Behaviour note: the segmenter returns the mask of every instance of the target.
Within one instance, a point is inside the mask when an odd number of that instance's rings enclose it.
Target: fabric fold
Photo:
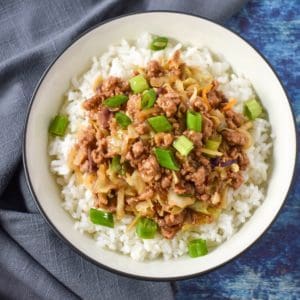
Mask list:
[[[0,270],[1,274],[5,274],[5,277],[0,275],[0,293],[1,299],[33,299],[31,300],[40,299],[57,299],[61,298],[66,299],[81,299],[72,292],[66,287],[56,280],[56,278],[50,275],[48,271],[44,268],[36,261],[4,232],[0,228],[0,241],[1,245],[0,260],[5,260],[5,264],[0,263]],[[45,286],[45,281],[47,282],[47,286]]]

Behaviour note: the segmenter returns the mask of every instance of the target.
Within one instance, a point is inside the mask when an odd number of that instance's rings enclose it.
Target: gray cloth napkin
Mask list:
[[[105,0],[101,1],[83,0],[54,0],[50,1],[32,0],[0,0],[0,299],[145,299],[173,299],[173,293],[170,283],[148,282],[125,278],[105,271],[85,260],[66,245],[53,233],[39,213],[25,183],[24,172],[21,162],[21,144],[26,110],[35,86],[44,71],[57,55],[79,34],[91,26],[108,18],[130,12],[150,10],[175,10],[193,13],[222,22],[240,9],[247,0],[229,0],[225,1],[213,0],[146,0],[142,1],[128,0]]]

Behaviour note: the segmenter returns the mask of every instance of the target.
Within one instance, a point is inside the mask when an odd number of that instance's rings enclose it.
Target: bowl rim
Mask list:
[[[60,52],[53,60],[45,70],[37,83],[32,95],[27,109],[23,134],[22,149],[22,158],[26,182],[30,192],[37,206],[40,213],[54,232],[66,245],[70,247],[78,254],[85,259],[97,266],[105,270],[115,274],[139,280],[154,281],[162,282],[184,280],[193,278],[208,273],[221,267],[229,263],[243,254],[248,250],[260,239],[261,239],[274,223],[282,209],[292,188],[296,178],[296,167],[299,156],[298,152],[299,148],[297,136],[296,118],[292,108],[291,101],[281,80],[274,68],[265,56],[249,41],[238,33],[222,24],[208,18],[191,13],[182,12],[174,10],[151,10],[147,11],[137,11],[132,13],[124,14],[111,18],[106,19],[88,28],[81,33],[76,35]],[[287,104],[291,113],[295,137],[295,145],[296,149],[293,166],[293,173],[288,188],[278,212],[264,231],[257,237],[255,241],[238,254],[222,263],[206,270],[188,275],[162,278],[137,275],[133,275],[105,265],[89,256],[79,249],[60,233],[43,209],[34,190],[27,165],[26,152],[26,146],[28,123],[33,103],[41,84],[54,64],[72,45],[89,32],[103,25],[125,17],[142,14],[151,14],[154,13],[180,14],[195,17],[210,22],[219,27],[223,30],[228,31],[236,36],[248,44],[265,62],[269,67],[277,79],[284,93],[287,100]]]

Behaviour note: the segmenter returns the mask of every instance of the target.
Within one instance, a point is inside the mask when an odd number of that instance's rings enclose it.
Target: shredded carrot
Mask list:
[[[210,84],[206,86],[205,86],[202,91],[202,98],[204,102],[204,103],[207,107],[209,110],[211,107],[207,98],[207,93],[212,89],[213,85],[214,84]]]
[[[228,102],[223,108],[224,111],[231,109],[237,102],[238,101],[234,98],[231,98]]]

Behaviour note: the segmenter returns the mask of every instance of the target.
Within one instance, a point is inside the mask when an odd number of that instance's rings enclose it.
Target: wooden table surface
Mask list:
[[[298,159],[296,178],[287,200],[278,217],[269,230],[249,249],[236,259],[224,266],[210,273],[193,279],[176,282],[176,297],[183,300],[204,299],[210,300],[217,299],[300,299],[300,164]],[[299,140],[300,132],[300,0],[250,0],[240,13],[229,20],[225,26],[237,32],[257,48],[269,61],[276,71],[287,91],[296,117],[298,131],[297,135]]]

